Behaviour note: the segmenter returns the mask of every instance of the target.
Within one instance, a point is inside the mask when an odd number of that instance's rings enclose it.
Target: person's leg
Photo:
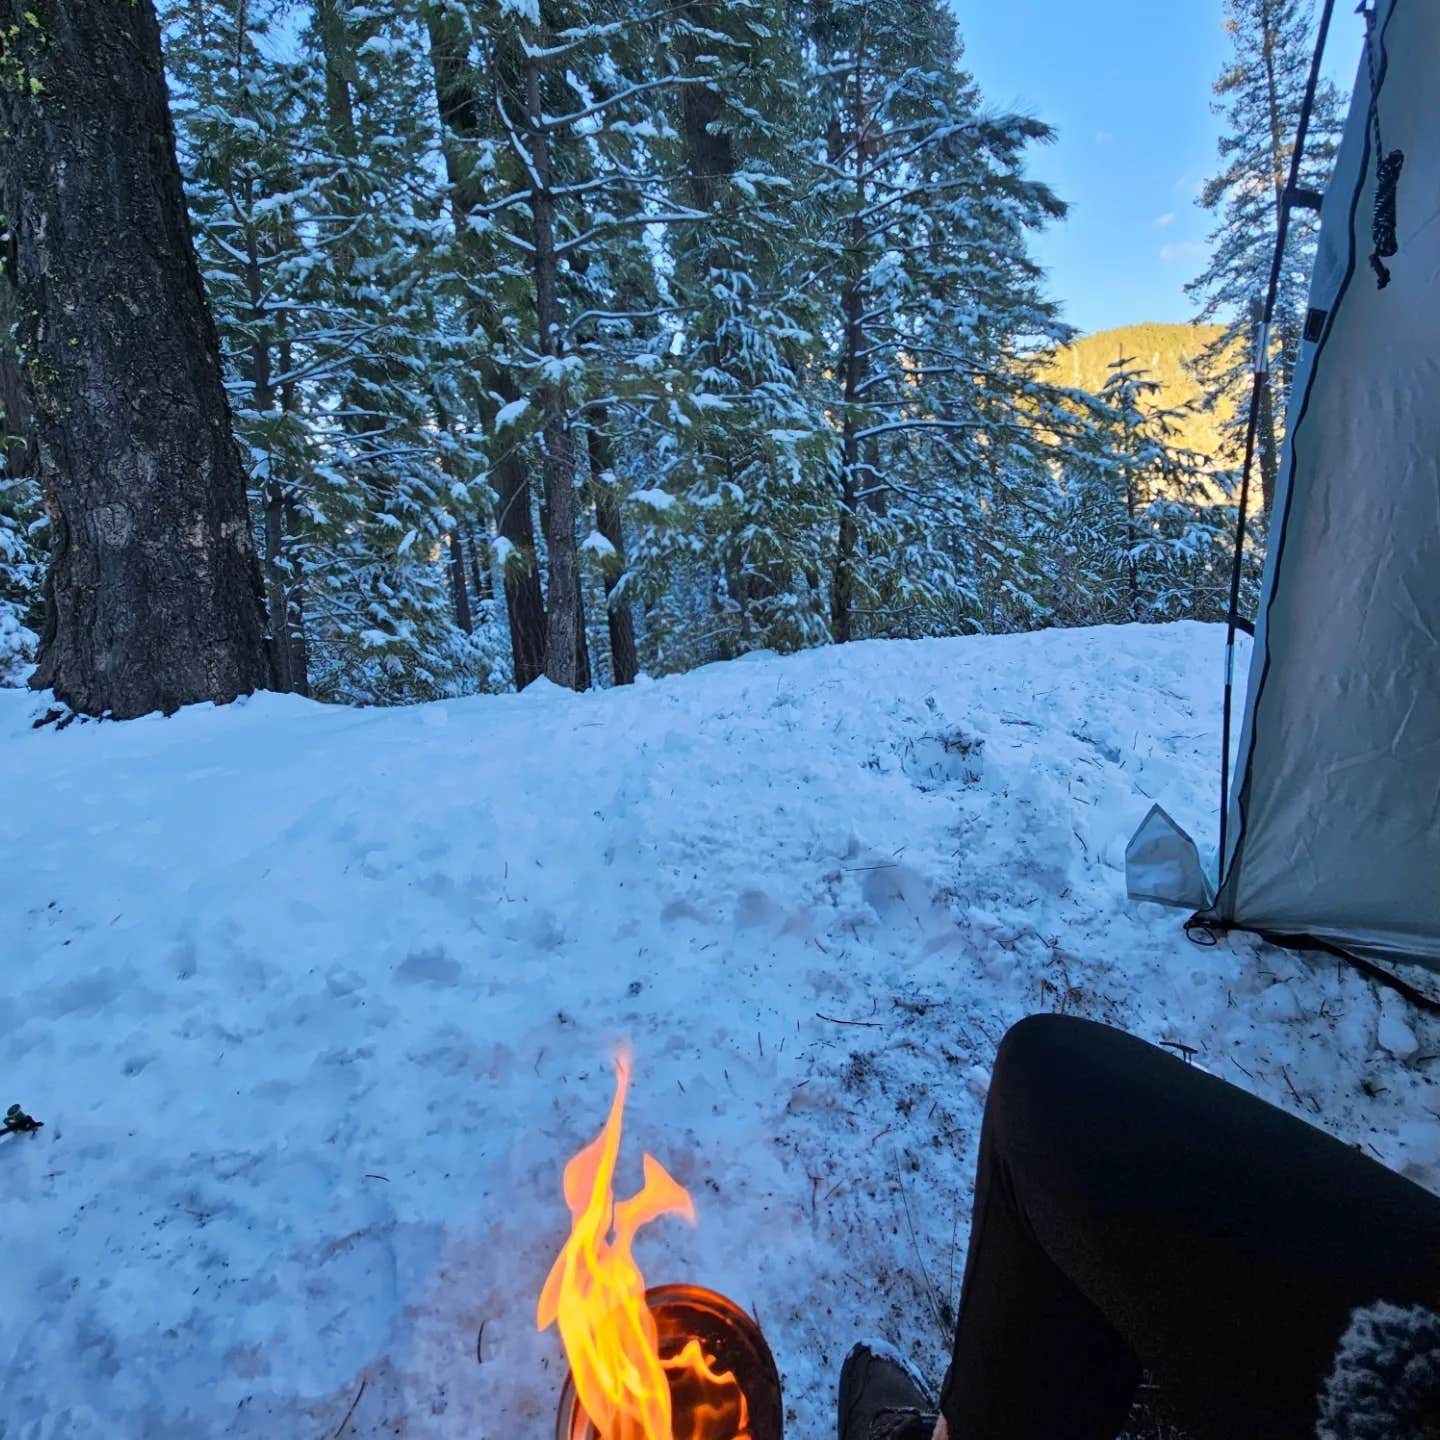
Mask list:
[[[1196,1437],[1311,1437],[1317,1397],[1352,1309],[1379,1301],[1440,1305],[1440,1200],[1321,1132],[1133,1037],[1087,1021],[1040,1015],[1015,1026],[999,1049],[986,1110],[972,1232],[953,1357],[940,1405],[954,1440],[1111,1440],[1123,1422],[1143,1365],[1155,1375],[1182,1424]]]

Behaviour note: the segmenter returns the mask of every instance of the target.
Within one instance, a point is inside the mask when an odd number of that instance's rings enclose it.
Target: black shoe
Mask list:
[[[897,1358],[862,1344],[855,1346],[845,1360],[840,1377],[838,1440],[931,1440],[937,1417],[936,1406],[912,1371]]]

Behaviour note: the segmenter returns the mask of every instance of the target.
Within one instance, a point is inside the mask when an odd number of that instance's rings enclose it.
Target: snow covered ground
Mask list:
[[[652,1283],[688,1279],[718,1287],[757,1312],[781,1365],[793,1440],[828,1437],[838,1363],[857,1334],[887,1336],[938,1378],[967,1235],[971,1170],[989,1063],[1004,1028],[1027,1011],[1061,1009],[1112,1020],[1149,1038],[1194,1046],[1206,1066],[1439,1185],[1435,1028],[1395,1010],[1354,974],[1243,940],[1206,951],[1186,942],[1176,914],[1124,900],[1123,846],[1154,798],[1204,836],[1213,830],[1220,632],[1186,625],[853,647],[745,660],[621,692],[576,696],[550,689],[394,711],[332,709],[283,696],[123,724],[31,731],[34,697],[0,691],[0,1107],[18,1100],[46,1128],[0,1141],[0,1435],[12,1440],[100,1437],[329,1437],[343,1435],[548,1440],[564,1368],[554,1335],[533,1332],[535,1296],[566,1230],[561,1165],[600,1126],[611,1095],[610,1044],[627,1036],[637,1056],[624,1163],[634,1183],[647,1147],[696,1193],[699,1229],[662,1221],[643,1233],[638,1253]]]

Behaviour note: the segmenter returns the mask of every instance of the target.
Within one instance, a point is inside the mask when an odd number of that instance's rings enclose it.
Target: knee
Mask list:
[[[1085,1068],[1085,1057],[1106,1041],[1108,1028],[1076,1017],[1045,1013],[1028,1016],[1009,1028],[998,1047],[989,1090],[990,1100],[1015,1100],[1042,1093],[1049,1097],[1069,1093]]]

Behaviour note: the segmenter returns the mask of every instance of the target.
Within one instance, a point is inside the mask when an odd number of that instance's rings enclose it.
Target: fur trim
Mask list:
[[[1318,1440],[1440,1440],[1440,1315],[1420,1307],[1401,1307],[1384,1302],[1354,1311],[1336,1354],[1334,1365],[1321,1396]]]

